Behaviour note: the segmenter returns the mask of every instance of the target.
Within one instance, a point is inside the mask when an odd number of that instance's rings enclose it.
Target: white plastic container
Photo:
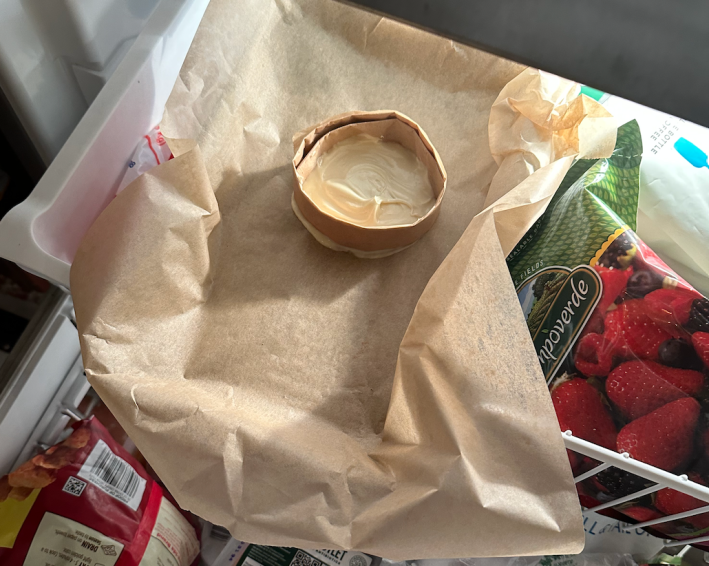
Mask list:
[[[131,156],[140,138],[161,120],[164,107],[209,1],[205,0],[161,0],[134,43],[27,200],[10,211],[0,222],[0,256],[15,262],[26,269],[68,289],[70,266],[81,239],[96,218],[112,199]]]

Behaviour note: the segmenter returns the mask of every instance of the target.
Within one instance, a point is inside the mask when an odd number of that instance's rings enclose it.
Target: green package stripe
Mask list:
[[[509,269],[516,286],[541,269],[553,266],[574,267],[581,264],[589,264],[601,247],[617,229],[626,226],[635,230],[639,190],[639,170],[642,153],[642,142],[637,121],[632,121],[618,129],[617,141],[612,157],[595,160],[579,160],[570,169],[550,203],[546,211],[509,255],[507,259]]]

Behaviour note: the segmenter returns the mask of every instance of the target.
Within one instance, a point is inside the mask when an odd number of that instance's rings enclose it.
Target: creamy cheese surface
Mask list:
[[[364,227],[410,225],[427,214],[435,204],[436,198],[429,180],[427,169],[414,153],[397,143],[384,141],[368,134],[359,134],[339,142],[318,158],[315,168],[303,183],[302,189],[320,210],[336,218]]]

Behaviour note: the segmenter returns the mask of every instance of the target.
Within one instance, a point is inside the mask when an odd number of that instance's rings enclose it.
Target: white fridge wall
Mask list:
[[[19,454],[25,450],[37,425],[45,415],[55,396],[62,388],[73,366],[80,361],[80,347],[76,329],[71,320],[73,316],[73,306],[70,297],[55,289],[46,300],[48,307],[16,370],[0,393],[0,476],[11,470]],[[84,393],[89,386],[84,377]],[[27,455],[32,456],[31,445]],[[66,416],[64,423],[69,422]]]
[[[91,104],[120,62],[139,33],[159,0],[93,0],[89,2],[82,0],[22,0],[27,12],[33,20],[47,48],[54,58],[61,58],[79,86],[87,105]]]
[[[50,164],[86,110],[108,79],[137,36],[159,0],[94,0],[87,2],[80,0],[0,0],[0,84],[16,114],[45,163]]]
[[[23,0],[23,5],[36,23],[47,46],[54,55],[65,57],[71,64],[84,66],[98,70],[105,66],[121,43],[137,36],[159,0],[92,0],[88,3],[84,0]]]
[[[0,223],[0,255],[68,289],[70,265],[81,239],[94,220],[112,199],[121,177],[140,138],[159,122],[167,99],[207,6],[209,0],[161,0],[140,34],[107,83],[86,113],[28,199],[8,213]]]
[[[77,83],[62,63],[47,51],[35,23],[25,9],[21,0],[0,0],[0,87],[7,97],[24,128],[45,164],[49,163],[57,154],[86,110],[87,104]]]

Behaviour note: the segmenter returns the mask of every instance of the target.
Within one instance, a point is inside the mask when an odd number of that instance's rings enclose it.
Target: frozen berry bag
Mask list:
[[[707,376],[709,364],[709,301],[671,270],[635,233],[643,142],[637,122],[631,121],[619,128],[616,146],[611,158],[576,161],[545,211],[506,259],[539,360],[549,386],[560,427],[585,440],[618,452],[626,452],[638,460],[676,474],[685,474],[698,483],[709,484],[709,446]],[[635,493],[654,484],[645,479],[612,467],[578,485],[582,504],[590,506]],[[640,522],[709,505],[691,496],[667,488],[615,508],[624,515]],[[709,513],[653,526],[658,534],[680,539],[709,534]],[[594,467],[593,461],[571,451],[568,457],[576,475]]]
[[[0,479],[0,563],[4,566],[149,566],[189,566],[197,561],[199,543],[194,528],[168,498],[166,494],[135,459],[113,440],[104,427],[93,417],[75,424],[72,434],[62,442],[37,455]]]

